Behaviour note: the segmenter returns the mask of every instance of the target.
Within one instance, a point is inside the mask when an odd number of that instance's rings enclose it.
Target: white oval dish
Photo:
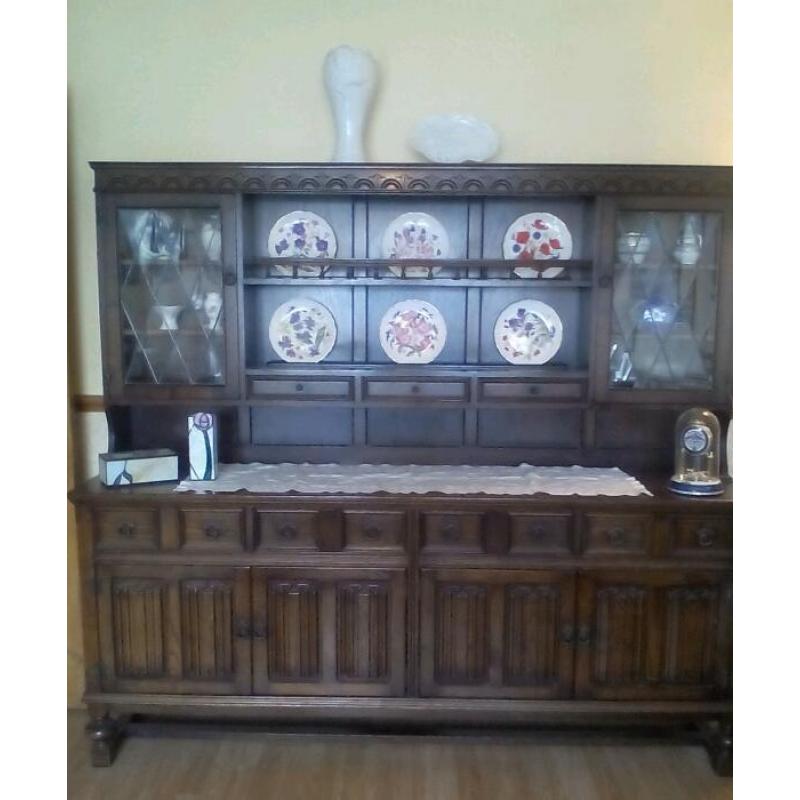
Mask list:
[[[523,365],[541,365],[551,360],[560,348],[563,336],[563,324],[556,311],[550,306],[540,301],[524,299],[510,304],[498,316],[494,329],[494,340],[499,352],[509,363]]]
[[[326,307],[316,301],[304,298],[295,298],[284,303],[276,309],[270,321],[268,332],[270,343],[278,356],[284,361],[291,363],[315,363],[323,360],[332,350],[336,341],[337,331],[334,318]]]
[[[441,352],[446,342],[447,332],[445,321],[438,309],[427,301],[408,299],[394,304],[384,313],[379,326],[379,340],[384,351],[389,358],[396,363],[405,364],[426,364],[432,362]]]
[[[276,221],[269,233],[267,247],[269,256],[273,258],[284,256],[288,258],[335,258],[337,243],[334,231],[325,219],[313,212],[301,210],[296,210],[286,214]],[[310,265],[299,265],[297,274],[313,277],[319,276],[323,270],[319,267]],[[280,274],[290,276],[294,274],[292,265],[275,265],[274,269]]]
[[[403,260],[414,259],[447,259],[450,251],[449,237],[443,225],[433,216],[423,212],[408,212],[397,217],[386,228],[382,242],[382,258],[387,259]],[[405,268],[405,276],[410,277],[428,277],[429,271],[428,267],[418,267],[410,266]],[[391,265],[390,270],[399,277],[403,277],[403,269]],[[437,274],[441,268],[433,267],[430,271],[431,276]]]
[[[571,259],[573,246],[571,234],[566,224],[555,215],[545,212],[530,212],[519,217],[508,227],[503,240],[503,254],[505,259],[520,261],[549,260],[549,261]],[[518,267],[513,270],[519,276],[525,278],[534,277],[553,278],[563,272],[563,267]]]
[[[430,161],[436,163],[486,162],[495,155],[499,147],[499,137],[492,126],[472,115],[460,114],[439,114],[423,118],[416,125],[411,138],[412,147]]]

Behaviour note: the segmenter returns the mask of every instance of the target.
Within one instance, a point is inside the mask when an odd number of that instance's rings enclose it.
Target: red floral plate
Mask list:
[[[505,259],[526,262],[537,260],[563,260],[570,259],[572,255],[572,236],[566,224],[559,218],[552,214],[544,212],[532,212],[521,216],[507,229],[503,242],[503,254]],[[524,278],[533,277],[554,278],[563,271],[563,267],[540,267],[527,266],[514,268],[515,273]]]

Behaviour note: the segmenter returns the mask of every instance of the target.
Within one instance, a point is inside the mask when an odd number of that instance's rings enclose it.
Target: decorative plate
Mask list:
[[[283,361],[313,363],[323,360],[333,349],[337,334],[335,321],[329,310],[323,305],[313,300],[298,297],[284,303],[276,309],[269,323],[269,340],[274,350]]]
[[[269,256],[275,258],[283,256],[291,258],[332,258],[336,255],[337,245],[336,238],[332,228],[326,220],[313,212],[298,210],[282,216],[274,225],[269,234],[267,247]],[[310,265],[299,265],[297,274],[314,277],[322,274],[322,268]],[[281,275],[293,275],[292,265],[275,265],[274,269]]]
[[[445,344],[447,333],[445,321],[438,309],[432,304],[426,301],[409,299],[397,303],[391,306],[382,317],[379,327],[379,334],[381,346],[389,358],[396,363],[409,364],[426,364],[434,360],[441,352]]]
[[[403,260],[410,259],[444,259],[448,257],[450,249],[449,239],[445,229],[439,221],[431,215],[420,212],[410,212],[399,216],[391,222],[384,233],[382,245],[382,258]],[[428,277],[428,267],[405,267],[406,277]],[[391,265],[390,270],[398,277],[403,277],[403,269]],[[441,269],[435,266],[430,271],[433,276]]]
[[[539,301],[528,299],[524,299],[508,305],[501,313],[495,323],[494,332],[495,344],[503,357],[512,364],[531,365],[541,365],[552,359],[560,347],[563,335],[563,325],[557,313],[551,306]]]
[[[533,212],[521,216],[508,227],[503,242],[503,254],[505,259],[522,261],[545,260],[562,260],[572,258],[572,238],[569,230],[563,221],[550,213],[542,212]],[[536,268],[532,267],[518,267],[513,271],[522,278],[534,277],[553,278],[563,272],[563,267]]]

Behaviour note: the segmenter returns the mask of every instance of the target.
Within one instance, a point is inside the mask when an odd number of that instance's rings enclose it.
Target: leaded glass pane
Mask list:
[[[190,208],[119,209],[117,217],[120,295],[123,347],[123,366],[126,383],[175,384],[224,384],[224,361],[223,288],[221,254],[221,215],[219,210]]]
[[[721,219],[719,213],[642,212],[627,211],[619,213],[617,221],[609,382],[612,387],[642,389],[708,390],[712,388],[715,341],[715,316],[718,282],[718,256]]]

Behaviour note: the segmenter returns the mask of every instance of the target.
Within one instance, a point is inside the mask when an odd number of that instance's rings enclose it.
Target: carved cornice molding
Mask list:
[[[451,166],[395,164],[377,165],[193,163],[128,163],[92,162],[95,173],[95,191],[105,193],[202,193],[407,194],[428,193],[457,196],[592,195],[658,195],[726,196],[732,194],[732,167],[606,165],[485,165]]]

